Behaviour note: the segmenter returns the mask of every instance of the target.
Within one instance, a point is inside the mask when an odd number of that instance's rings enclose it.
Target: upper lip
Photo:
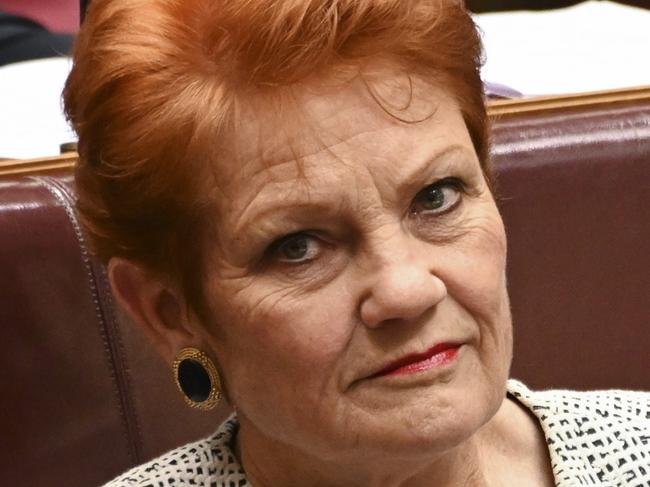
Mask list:
[[[369,376],[370,378],[382,376],[407,365],[425,360],[437,354],[453,348],[458,348],[461,344],[457,342],[444,342],[437,344],[423,352],[407,354],[383,366],[377,371]]]

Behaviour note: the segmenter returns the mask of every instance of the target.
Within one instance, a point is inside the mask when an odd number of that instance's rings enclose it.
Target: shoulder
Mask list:
[[[237,419],[233,416],[221,425],[218,431],[211,437],[188,444],[168,452],[161,456],[134,468],[119,476],[103,487],[149,487],[153,485],[175,485],[179,487],[186,485],[199,486],[246,485],[244,471],[230,448],[231,440],[238,427]]]
[[[520,382],[512,380],[508,384],[508,391],[519,400],[539,416],[545,411],[554,416],[565,415],[602,420],[606,423],[638,423],[647,425],[650,420],[650,393],[646,392],[618,390],[590,391],[556,390],[532,391]]]
[[[650,460],[650,393],[616,390],[586,392],[565,390],[531,391],[518,381],[509,381],[508,392],[529,409],[538,419],[546,437],[556,477],[569,476],[577,480],[584,478],[619,486],[642,485],[641,481],[650,481],[650,470],[647,465]]]

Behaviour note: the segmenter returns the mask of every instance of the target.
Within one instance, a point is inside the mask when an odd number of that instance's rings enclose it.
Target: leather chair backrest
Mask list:
[[[168,366],[158,359],[139,332],[115,306],[103,268],[89,254],[73,209],[74,187],[69,170],[53,174],[0,179],[0,327],[2,390],[0,397],[0,470],[4,485],[87,487],[100,484],[130,467],[214,430],[228,412],[227,405],[211,414],[186,409],[176,390]],[[499,177],[500,204],[509,237],[509,283],[515,327],[514,375],[534,387],[610,388],[615,387],[650,389],[647,354],[650,349],[650,223],[650,95],[645,100],[574,108],[549,109],[524,102],[508,110],[508,102],[492,108],[508,114],[495,117],[493,154]]]
[[[513,374],[537,388],[562,387],[578,389],[611,388],[650,389],[650,228],[650,100],[622,102],[584,107],[569,107],[505,117],[495,120],[493,158],[498,170],[500,185],[500,205],[509,238],[508,276],[515,335]]]

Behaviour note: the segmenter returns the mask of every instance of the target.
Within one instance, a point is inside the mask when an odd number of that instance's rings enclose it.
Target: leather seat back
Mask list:
[[[499,174],[500,205],[509,238],[508,277],[515,332],[515,349],[512,373],[537,388],[562,387],[578,389],[621,388],[650,390],[650,170],[650,100],[649,96],[645,101],[620,102],[582,107],[571,106],[498,118],[495,123],[493,156]]]

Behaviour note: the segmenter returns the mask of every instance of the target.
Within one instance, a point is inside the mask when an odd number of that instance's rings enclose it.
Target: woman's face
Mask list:
[[[446,92],[416,82],[410,108],[398,116],[426,120],[408,124],[386,114],[359,81],[334,89],[303,89],[293,97],[302,110],[243,109],[232,152],[218,164],[217,234],[208,244],[205,293],[212,321],[203,325],[210,331],[209,342],[242,423],[242,430],[332,460],[361,452],[365,455],[415,456],[449,449],[466,439],[493,416],[503,400],[511,356],[511,323],[505,277],[506,240],[502,223],[457,105]],[[399,82],[380,93],[388,104],[401,105],[408,96]]]

